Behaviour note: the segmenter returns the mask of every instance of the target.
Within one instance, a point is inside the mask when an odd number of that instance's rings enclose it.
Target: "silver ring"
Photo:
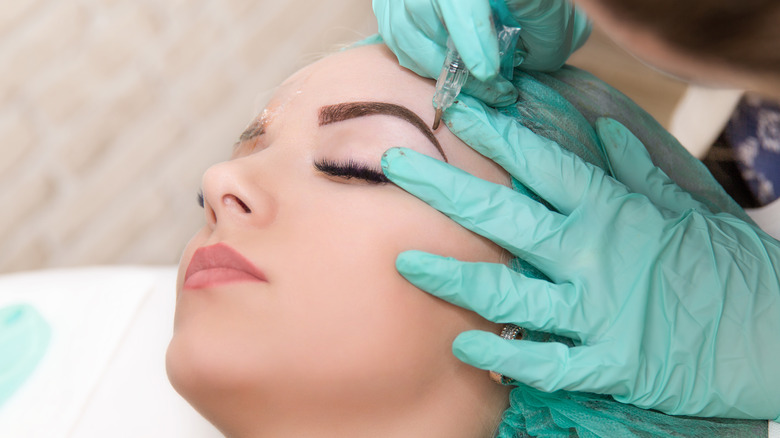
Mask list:
[[[509,323],[504,325],[499,335],[502,338],[508,340],[517,340],[522,339],[525,335],[525,330],[515,324]],[[489,371],[489,377],[495,382],[504,385],[511,384],[512,379],[504,376],[500,373],[493,371]]]

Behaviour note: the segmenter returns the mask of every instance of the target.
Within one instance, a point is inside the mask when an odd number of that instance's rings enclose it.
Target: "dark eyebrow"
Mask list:
[[[448,160],[440,144],[426,123],[416,114],[404,106],[382,102],[367,102],[348,102],[325,106],[321,107],[319,111],[319,125],[322,126],[354,118],[375,115],[390,115],[401,119],[415,126],[436,148],[442,156],[446,163]]]

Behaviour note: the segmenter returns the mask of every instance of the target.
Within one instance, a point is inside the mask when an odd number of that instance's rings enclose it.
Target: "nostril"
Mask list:
[[[236,198],[236,199],[239,204],[244,210],[245,213],[251,213],[251,209],[242,201],[240,199]]]
[[[226,195],[223,197],[223,201],[226,206],[233,204],[235,204],[242,208],[245,213],[251,213],[251,209],[239,198],[233,195]]]

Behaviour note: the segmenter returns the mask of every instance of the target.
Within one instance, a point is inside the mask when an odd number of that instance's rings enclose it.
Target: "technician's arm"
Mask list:
[[[441,162],[407,150],[390,149],[383,158],[383,171],[393,182],[440,210],[465,227],[488,238],[539,268],[551,281],[523,277],[503,265],[464,262],[418,252],[401,253],[396,268],[413,284],[450,302],[475,311],[490,320],[568,336],[578,344],[573,349],[562,344],[504,340],[491,333],[472,331],[457,336],[452,349],[461,360],[480,368],[493,370],[544,391],[567,390],[611,394],[616,400],[672,414],[777,420],[780,412],[780,242],[730,214],[712,213],[655,167],[640,141],[617,121],[602,119],[596,125],[618,180],[471,98],[464,96],[445,115],[451,131],[482,154],[490,158],[555,207],[557,213],[509,188],[480,180]]]
[[[472,75],[463,90],[497,107],[516,101],[517,90],[507,81],[499,76],[499,52],[497,39],[491,16],[494,9],[504,24],[521,28],[514,64],[528,70],[549,71],[560,68],[572,52],[584,43],[590,32],[590,25],[585,15],[565,0],[373,0],[373,7],[382,39],[396,55],[401,65],[424,77],[437,78],[445,59],[448,30],[460,55]]]

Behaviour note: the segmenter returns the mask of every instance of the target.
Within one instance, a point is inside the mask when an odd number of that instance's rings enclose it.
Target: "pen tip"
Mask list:
[[[442,110],[438,107],[435,111],[435,115],[432,127],[432,130],[437,130],[440,124],[441,119],[442,115]]]

